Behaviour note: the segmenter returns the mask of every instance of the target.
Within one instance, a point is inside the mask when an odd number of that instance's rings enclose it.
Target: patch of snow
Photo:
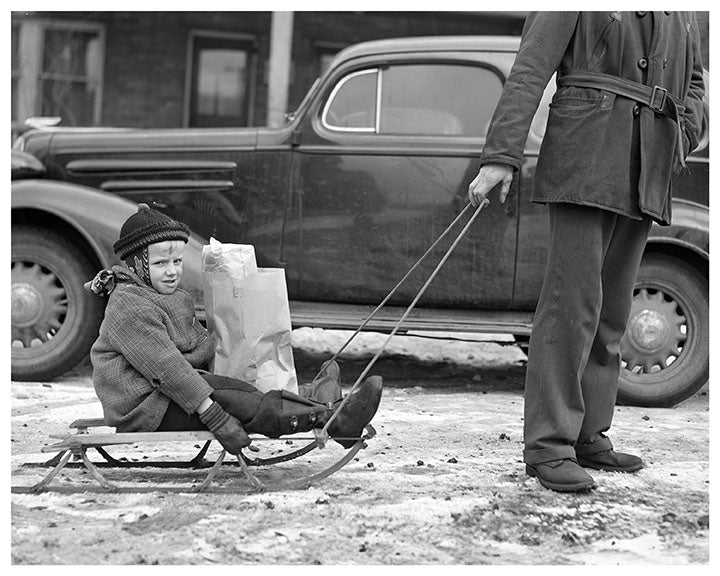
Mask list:
[[[484,367],[499,364],[505,365],[524,361],[526,357],[519,347],[500,344],[494,336],[502,337],[501,340],[513,342],[512,335],[508,340],[502,335],[462,335],[465,340],[457,340],[461,335],[455,334],[451,337],[445,334],[419,332],[414,335],[394,335],[388,342],[389,335],[375,332],[360,332],[353,337],[354,332],[347,330],[326,330],[318,328],[303,327],[292,331],[292,347],[319,355],[331,355],[336,353],[352,338],[340,357],[357,359],[371,357],[387,343],[383,352],[385,356],[396,355],[419,359],[425,362],[451,362],[457,364]]]
[[[672,564],[689,564],[686,555],[668,550],[666,545],[656,533],[649,533],[638,537],[629,539],[609,539],[595,542],[592,546],[593,550],[588,552],[579,552],[573,555],[574,560],[590,564],[661,564],[665,565]]]

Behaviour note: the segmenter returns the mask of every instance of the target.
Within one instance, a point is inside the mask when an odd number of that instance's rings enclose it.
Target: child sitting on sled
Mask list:
[[[323,365],[322,376],[309,385],[300,386],[300,395],[284,390],[274,390],[263,394],[246,382],[205,371],[215,352],[216,337],[196,320],[193,298],[179,286],[183,270],[183,253],[190,234],[187,226],[141,203],[137,211],[123,225],[113,251],[126,263],[100,272],[85,286],[88,290],[109,298],[98,338],[91,349],[94,386],[103,408],[105,423],[121,432],[198,430],[209,429],[228,452],[237,454],[251,442],[248,433],[257,433],[273,438],[283,435],[323,428],[342,401],[339,370],[335,362]],[[355,389],[327,428],[328,435],[346,448],[350,448],[373,417],[379,405],[382,389],[382,377],[372,375]]]

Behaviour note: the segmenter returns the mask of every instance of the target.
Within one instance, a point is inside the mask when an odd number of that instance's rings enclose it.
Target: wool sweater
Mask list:
[[[91,350],[94,386],[103,408],[106,423],[121,432],[140,431],[153,431],[157,429],[172,399],[189,414],[193,413],[204,399],[210,396],[212,389],[195,369],[207,367],[214,354],[216,342],[214,336],[196,320],[193,300],[189,293],[181,289],[170,295],[160,294],[125,267],[116,266],[112,268],[115,278],[115,286],[110,293],[99,335]]]

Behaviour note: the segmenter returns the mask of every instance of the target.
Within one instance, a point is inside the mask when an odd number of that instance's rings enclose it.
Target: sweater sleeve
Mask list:
[[[185,358],[172,341],[165,326],[160,309],[141,297],[130,294],[119,295],[114,305],[123,310],[122,314],[106,314],[105,329],[109,342],[152,386],[181,406],[188,414],[196,411],[201,402],[211,394],[212,389]]]
[[[510,165],[517,169],[521,166],[524,148],[532,120],[540,102],[545,88],[560,64],[575,31],[579,12],[533,12],[526,19],[521,42],[517,56],[504,87],[502,95],[494,113],[479,164],[498,163]]]

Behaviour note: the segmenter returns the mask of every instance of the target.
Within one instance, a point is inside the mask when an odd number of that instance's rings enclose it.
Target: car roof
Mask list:
[[[425,36],[386,39],[373,41],[368,41],[353,45],[344,49],[337,54],[336,61],[345,61],[364,56],[375,56],[379,54],[418,53],[430,51],[434,52],[443,51],[486,51],[516,52],[520,43],[520,36],[497,36],[476,35],[472,36]]]

